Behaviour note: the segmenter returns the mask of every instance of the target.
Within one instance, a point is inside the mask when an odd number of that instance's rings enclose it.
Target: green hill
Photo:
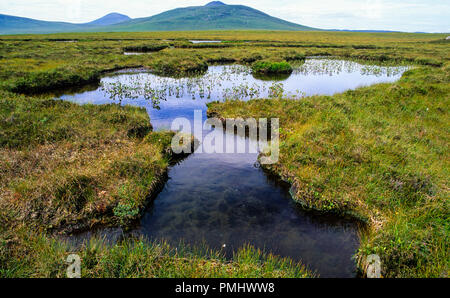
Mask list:
[[[20,17],[0,14],[0,34],[30,34],[51,33],[72,32],[95,31],[104,26],[112,25],[131,20],[128,16],[116,13],[112,13],[89,23],[80,24],[76,24],[64,22],[57,22],[43,21]]]
[[[219,1],[215,1],[203,6],[199,6],[174,9],[151,17],[135,19],[131,19],[126,16],[114,13],[92,22],[83,24],[76,24],[61,22],[50,22],[0,14],[0,34],[23,34],[46,33],[75,32],[104,32],[108,31],[125,32],[152,31],[184,31],[207,30],[289,30],[293,31],[310,30],[318,30],[313,28],[300,25],[279,19],[257,10],[246,6],[238,5],[227,5]]]
[[[51,33],[83,31],[87,28],[83,25],[80,25],[68,23],[60,22],[54,22],[42,21],[26,18],[19,17],[0,14],[0,34],[14,34]]]
[[[316,30],[313,28],[307,27],[279,19],[257,10],[246,6],[238,5],[227,5],[221,2],[216,1],[203,6],[180,8],[168,11],[151,17],[136,19],[117,25],[108,27],[102,29],[110,31],[180,31],[203,30],[232,30],[236,29],[287,30],[299,31],[302,30]]]

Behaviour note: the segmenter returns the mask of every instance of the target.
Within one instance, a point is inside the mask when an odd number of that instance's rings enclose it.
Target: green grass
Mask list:
[[[127,52],[144,52],[142,53],[149,52],[157,52],[165,49],[169,47],[169,45],[167,44],[141,44],[143,45],[138,45],[128,46],[124,47],[124,51]]]
[[[202,73],[213,63],[257,64],[261,61],[301,61],[308,56],[336,56],[371,64],[406,64],[415,66],[398,83],[377,85],[333,96],[317,96],[295,101],[285,99],[255,100],[246,103],[235,101],[211,105],[210,112],[227,117],[241,116],[279,117],[281,125],[281,162],[268,168],[293,184],[294,196],[303,206],[328,212],[347,213],[368,222],[368,231],[362,234],[361,248],[356,254],[361,262],[367,254],[378,253],[382,257],[384,277],[439,277],[448,275],[448,144],[449,68],[448,43],[440,42],[447,36],[439,34],[248,31],[211,31],[207,32],[81,33],[42,35],[1,36],[0,42],[0,273],[6,277],[62,277],[65,271],[64,258],[70,250],[51,236],[56,232],[63,232],[100,225],[127,226],[138,218],[152,196],[164,182],[165,171],[173,157],[167,149],[171,138],[171,133],[152,132],[146,111],[132,107],[79,105],[53,100],[52,96],[33,93],[97,82],[103,73],[117,69],[143,67],[162,75],[182,76]],[[83,273],[87,277],[113,276],[266,277],[294,277],[310,275],[289,261],[264,257],[251,249],[245,249],[242,256],[228,262],[212,254],[198,254],[188,249],[179,257],[165,245],[130,240],[110,248],[97,241],[95,252],[87,245],[77,251],[89,265]],[[227,47],[190,45],[188,39],[223,40]],[[147,55],[124,56],[124,49],[142,50],[159,49]],[[161,262],[151,258],[155,254],[162,254]],[[73,43],[56,42],[62,40],[77,40]]]
[[[125,229],[139,219],[145,207],[164,184],[168,165],[175,158],[170,149],[173,132],[152,132],[147,113],[144,109],[114,105],[78,105],[53,99],[46,96],[32,98],[0,90],[0,278],[66,278],[67,256],[73,253],[79,254],[82,261],[82,276],[87,278],[186,277],[285,277],[296,278],[313,276],[304,266],[289,260],[265,254],[249,246],[239,250],[232,260],[227,260],[221,253],[202,248],[180,246],[173,248],[164,243],[130,239],[111,245],[100,239],[93,239],[79,248],[74,248],[62,241],[52,237],[54,233],[65,233],[87,229],[100,225],[121,226]]]
[[[142,212],[164,184],[169,163],[178,157],[172,154],[170,148],[173,132],[153,132],[148,115],[144,109],[114,105],[81,105],[55,100],[49,95],[22,95],[10,92],[7,85],[0,93],[0,276],[5,277],[64,277],[66,265],[63,260],[69,253],[68,247],[51,236],[56,233],[68,233],[98,226],[121,226],[126,229],[141,217]],[[178,276],[201,277],[254,277],[258,276],[279,277],[296,277],[311,276],[307,270],[289,260],[284,260],[269,256],[250,248],[243,249],[232,263],[217,255],[210,256],[188,249],[182,254],[162,243],[146,243],[142,241],[128,240],[112,247],[101,244],[101,251],[93,256],[89,245],[77,251],[82,256],[86,271],[84,277],[174,277]],[[43,75],[38,80],[26,81],[10,72],[10,83],[25,82],[20,91],[24,92],[50,89],[56,85],[60,85]],[[123,266],[133,261],[135,257],[146,261]],[[89,267],[93,257],[100,262],[94,267]],[[54,71],[45,69],[40,74]]]
[[[257,61],[259,62],[255,62],[252,66],[252,70],[254,73],[263,74],[289,74],[293,72],[293,68],[292,67],[288,62],[284,61],[279,62],[263,61]]]
[[[78,254],[81,259],[81,270],[82,278],[302,278],[315,277],[308,272],[303,265],[288,260],[264,253],[249,246],[244,247],[235,253],[232,259],[227,261],[221,252],[212,251],[206,248],[193,248],[182,245],[174,248],[163,242],[150,242],[140,239],[128,239],[112,245],[101,239],[92,239],[79,248],[72,248],[66,243],[49,238],[44,235],[31,234],[21,229],[17,235],[4,235],[0,240],[0,278],[66,278],[66,272],[69,265],[66,261],[69,254]]]
[[[437,66],[441,66],[447,56],[448,44],[433,42],[445,38],[445,35],[433,34],[402,34],[398,33],[384,34],[329,32],[290,32],[272,31],[268,32],[248,31],[222,31],[214,32],[110,33],[79,33],[44,35],[2,36],[0,40],[0,87],[15,92],[38,92],[97,81],[102,73],[117,69],[135,67],[144,67],[164,75],[183,75],[204,72],[208,64],[217,63],[238,63],[251,64],[260,60],[277,61],[281,58],[287,61],[303,60],[307,56],[336,56],[380,63],[404,63]],[[225,41],[226,48],[207,45],[193,45],[188,43],[188,39],[219,39]],[[148,55],[130,56],[123,56],[124,49],[158,49],[168,45],[174,48],[166,48]],[[78,41],[73,43],[57,42],[63,40],[73,40]]]

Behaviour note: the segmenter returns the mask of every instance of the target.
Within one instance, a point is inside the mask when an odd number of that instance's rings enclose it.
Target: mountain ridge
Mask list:
[[[84,23],[87,25],[93,25],[102,26],[113,25],[132,20],[129,16],[122,14],[114,12],[106,15],[100,18],[88,23]]]
[[[118,13],[111,13],[91,22],[81,24],[77,24],[65,22],[56,22],[44,21],[0,14],[0,34],[17,34],[50,33],[75,32],[104,32],[108,31],[119,32],[148,31],[185,31],[208,30],[288,30],[293,31],[320,30],[280,19],[253,8],[242,5],[229,5],[219,1],[214,1],[202,6],[193,6],[169,10],[159,14],[148,17],[132,19],[125,15]]]
[[[208,3],[204,6],[208,7],[217,6],[221,6],[226,5],[226,4],[220,1],[213,1]]]

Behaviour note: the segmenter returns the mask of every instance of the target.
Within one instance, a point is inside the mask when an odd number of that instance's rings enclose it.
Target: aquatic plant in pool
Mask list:
[[[124,51],[127,52],[136,52],[141,53],[152,52],[156,52],[160,51],[169,47],[169,45],[167,44],[144,44],[142,45],[128,46],[123,48]]]

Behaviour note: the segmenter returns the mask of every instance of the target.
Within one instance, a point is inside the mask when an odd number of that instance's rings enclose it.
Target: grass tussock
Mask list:
[[[128,46],[124,47],[124,51],[127,52],[140,52],[144,53],[149,52],[158,52],[163,50],[169,47],[169,45],[167,44],[144,44],[140,45],[136,45]]]
[[[293,68],[292,67],[288,62],[284,61],[279,62],[263,61],[257,61],[259,62],[255,62],[252,66],[252,70],[254,73],[261,74],[289,74],[293,72]]]
[[[181,56],[164,56],[166,55],[156,58],[151,62],[149,66],[153,71],[155,73],[160,75],[173,76],[177,77],[181,76],[192,75],[198,75],[204,73],[208,70],[208,65],[204,58],[195,54],[187,59]]]
[[[171,158],[170,144],[173,133],[165,132],[153,132],[146,111],[140,109],[115,105],[96,106],[88,105],[82,106],[46,98],[33,98],[2,92],[0,123],[1,130],[0,137],[0,168],[2,172],[0,183],[2,190],[0,205],[17,213],[17,222],[25,221],[39,229],[69,231],[86,228],[98,224],[125,224],[137,219],[149,199],[164,182],[166,169]]]
[[[167,167],[171,161],[178,158],[172,154],[170,148],[173,132],[152,132],[147,113],[143,109],[113,105],[94,106],[90,105],[81,106],[67,102],[58,101],[45,96],[33,97],[1,91],[0,126],[0,278],[65,278],[68,265],[66,261],[68,255],[75,253],[81,257],[82,277],[90,278],[199,277],[313,277],[311,273],[303,266],[290,260],[267,255],[250,247],[241,248],[232,260],[227,260],[218,252],[185,247],[173,248],[164,243],[152,243],[142,240],[127,239],[111,246],[100,239],[93,239],[77,249],[51,236],[55,233],[65,233],[92,228],[97,225],[121,226],[125,229],[140,217],[147,204],[165,183]]]
[[[289,62],[303,61],[307,56],[336,56],[379,63],[404,63],[440,67],[448,60],[448,43],[433,43],[437,40],[444,40],[446,36],[437,34],[364,33],[338,32],[270,32],[244,31],[234,32],[224,31],[222,32],[179,32],[139,33],[99,33],[4,36],[0,37],[0,88],[20,93],[29,93],[47,91],[64,87],[75,86],[97,81],[102,73],[117,69],[140,67],[146,67],[162,75],[173,76],[182,76],[206,72],[208,64],[219,63],[234,63],[251,64],[263,60],[279,62],[280,58]],[[223,40],[218,44],[191,44],[188,39],[209,40]],[[152,55],[140,55],[124,56],[124,50],[142,52],[152,51]],[[58,41],[75,41],[70,43]]]

